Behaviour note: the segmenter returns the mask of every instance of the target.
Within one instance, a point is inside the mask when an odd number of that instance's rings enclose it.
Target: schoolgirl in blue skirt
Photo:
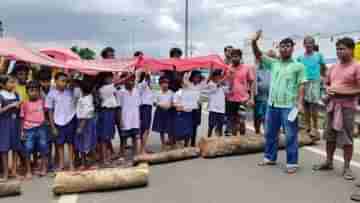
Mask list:
[[[146,153],[146,148],[147,142],[150,132],[151,125],[152,119],[152,106],[154,102],[154,97],[153,92],[150,86],[150,74],[144,72],[140,72],[140,75],[138,79],[137,77],[138,83],[137,88],[138,88],[140,96],[140,133],[141,145],[140,149],[141,153]]]
[[[190,84],[184,81],[183,87],[175,93],[173,103],[176,108],[177,112],[175,119],[174,131],[176,141],[184,140],[185,145],[183,146],[188,147],[190,140],[193,136],[194,126],[194,120],[193,111],[198,108],[200,97],[200,92],[191,88]],[[186,73],[185,76],[186,78]]]
[[[20,120],[19,115],[20,111],[20,97],[16,92],[15,94],[16,80],[13,76],[2,76],[0,79],[0,84],[2,89],[0,91],[0,127],[1,131],[0,136],[0,146],[1,160],[3,168],[3,179],[7,180],[9,176],[8,165],[8,153],[11,149],[14,154],[13,158],[12,171],[12,175],[17,176],[17,159],[18,155],[25,157],[26,153],[24,146],[21,141],[20,136]]]
[[[103,159],[102,162],[107,164],[110,162],[111,156],[113,156],[106,152],[110,150],[113,155],[114,151],[111,142],[114,137],[115,133],[116,120],[118,112],[119,107],[119,103],[116,97],[117,91],[113,82],[113,74],[110,72],[103,72],[98,74],[98,94],[100,98],[101,102],[100,109],[98,115],[97,126],[98,140],[101,146],[101,151]]]
[[[171,108],[173,97],[173,93],[169,88],[169,81],[166,77],[161,77],[159,80],[160,88],[160,92],[156,94],[154,99],[154,103],[156,107],[152,129],[155,133],[156,132],[160,133],[161,145],[161,149],[165,151],[166,145],[165,135],[166,133],[169,137],[170,124],[171,119],[172,120],[170,111],[168,110]]]

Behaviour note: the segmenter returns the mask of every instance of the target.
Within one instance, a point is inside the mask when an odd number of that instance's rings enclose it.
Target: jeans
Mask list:
[[[285,129],[286,141],[287,167],[298,167],[298,123],[297,119],[292,122],[288,120],[288,115],[292,108],[280,108],[269,106],[266,114],[265,123],[266,127],[265,128],[265,159],[271,161],[276,161],[277,159],[279,132],[281,125]]]
[[[33,152],[38,151],[40,152],[41,156],[41,157],[45,157],[49,154],[48,135],[45,126],[38,126],[40,127],[35,127],[30,129],[26,129],[24,132],[26,139],[25,143],[25,147],[27,152],[27,155],[30,156]]]

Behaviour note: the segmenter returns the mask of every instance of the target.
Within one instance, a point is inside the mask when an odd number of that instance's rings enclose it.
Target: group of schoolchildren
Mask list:
[[[159,133],[161,142],[161,150],[173,149],[179,147],[195,146],[197,129],[201,121],[201,95],[206,94],[209,100],[208,106],[209,112],[209,137],[214,129],[221,135],[225,117],[225,96],[227,89],[225,81],[225,71],[219,70],[212,71],[210,77],[205,79],[198,70],[181,73],[174,71],[169,71],[162,74],[158,80],[160,91],[152,90],[151,84],[150,73],[141,70],[121,73],[101,72],[94,76],[63,72],[53,73],[51,68],[43,67],[35,72],[26,62],[17,62],[10,74],[0,75],[0,119],[1,137],[0,147],[2,172],[5,182],[10,177],[23,177],[17,174],[25,174],[25,179],[31,179],[33,175],[45,176],[51,170],[61,171],[65,169],[65,160],[69,160],[69,167],[71,171],[77,169],[81,170],[113,166],[113,160],[127,159],[127,154],[136,155],[151,152],[146,148],[148,137],[151,131]],[[120,138],[120,153],[115,153],[113,142],[117,131]],[[127,153],[128,146],[127,139],[132,139],[132,153]],[[9,173],[9,152],[11,152],[11,168]],[[67,145],[68,153],[64,152]]]

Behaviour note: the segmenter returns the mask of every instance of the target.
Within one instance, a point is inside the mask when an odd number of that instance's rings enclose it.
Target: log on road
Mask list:
[[[8,182],[4,182],[0,183],[0,197],[8,196],[12,196],[21,194],[21,182],[19,181],[6,181]]]
[[[201,138],[199,145],[201,152],[201,156],[205,158],[212,158],[224,156],[234,155],[238,155],[254,153],[263,152],[265,145],[265,141],[264,136],[252,135],[250,136],[243,136],[223,137]],[[314,144],[314,142],[308,135],[304,134],[299,134],[298,138],[299,146],[310,145]],[[284,149],[286,143],[285,136],[281,135],[279,138],[279,149]]]
[[[135,167],[129,168],[118,168],[104,169],[91,171],[79,172],[81,173],[62,172],[57,174],[54,181],[53,191],[56,195],[72,193],[91,192],[130,188],[137,187],[146,186],[148,182],[149,170],[148,164],[141,164]]]
[[[158,164],[171,162],[185,160],[199,157],[200,155],[200,148],[190,147],[189,148],[185,148],[173,150],[157,153],[150,154],[137,156],[135,159],[135,163],[140,163],[145,162],[151,164]]]

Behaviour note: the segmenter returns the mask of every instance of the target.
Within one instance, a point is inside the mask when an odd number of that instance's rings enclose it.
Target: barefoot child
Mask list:
[[[21,111],[20,116],[22,119],[21,132],[22,138],[25,142],[25,146],[27,154],[26,161],[26,168],[27,172],[26,175],[26,179],[32,179],[31,159],[31,155],[38,151],[40,152],[40,171],[39,175],[44,177],[47,173],[47,159],[49,151],[48,142],[48,135],[46,131],[45,122],[45,112],[44,101],[40,95],[40,84],[35,81],[29,81],[26,87],[29,100],[24,102],[21,106]]]
[[[156,107],[152,129],[155,133],[156,132],[160,133],[161,145],[161,151],[163,151],[166,149],[166,145],[165,134],[169,134],[169,127],[170,114],[169,109],[170,109],[173,97],[173,93],[169,88],[169,80],[165,77],[160,77],[159,81],[160,87],[160,92],[156,94],[154,99],[154,103]]]
[[[45,105],[48,110],[49,118],[52,132],[56,139],[55,141],[59,160],[58,166],[60,171],[64,170],[64,144],[68,145],[69,152],[70,170],[74,170],[74,150],[73,146],[74,142],[74,137],[76,133],[77,122],[76,115],[76,103],[74,95],[73,89],[68,88],[68,76],[64,73],[60,72],[55,75],[55,88],[51,89],[46,99]]]
[[[119,96],[120,102],[122,107],[121,116],[121,136],[125,139],[121,139],[122,143],[121,144],[122,151],[124,151],[125,145],[124,141],[128,138],[132,139],[133,154],[134,156],[139,154],[140,138],[139,130],[140,126],[140,95],[139,91],[135,86],[135,75],[131,76],[125,83],[125,87]]]
[[[103,164],[108,165],[111,161],[111,154],[113,151],[111,142],[115,135],[116,115],[118,113],[119,105],[118,101],[116,97],[117,90],[113,83],[113,74],[110,72],[102,72],[97,76],[98,84],[98,93],[101,101],[99,114],[98,119],[97,131],[100,144],[102,159]]]
[[[20,128],[19,109],[21,104],[20,102],[20,98],[16,92],[15,94],[16,80],[14,77],[6,75],[0,78],[0,83],[2,87],[0,91],[0,127],[1,131],[0,136],[1,141],[0,144],[1,159],[3,168],[3,178],[6,182],[9,176],[8,167],[8,153],[11,149],[14,155],[14,159],[12,165],[12,176],[18,177],[17,174],[17,156],[20,152],[20,156],[24,151],[20,139]]]
[[[76,147],[77,151],[81,153],[81,163],[80,170],[86,170],[89,166],[87,162],[87,158],[90,152],[95,150],[97,140],[96,133],[96,127],[95,112],[94,99],[92,94],[93,90],[93,84],[86,80],[82,80],[80,83],[81,95],[77,102],[76,113],[78,120],[79,118],[78,126],[76,134]]]

